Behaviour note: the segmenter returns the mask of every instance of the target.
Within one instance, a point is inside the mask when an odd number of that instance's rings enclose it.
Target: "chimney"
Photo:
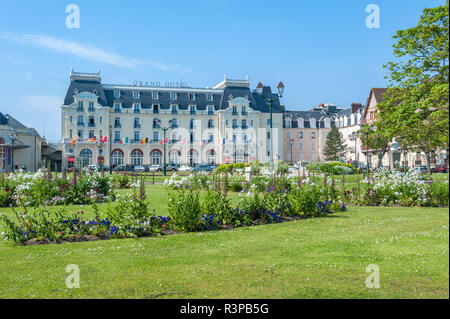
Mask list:
[[[317,106],[320,108],[324,108],[324,103],[321,103]]]
[[[352,114],[357,113],[357,112],[362,106],[362,104],[360,103],[352,103],[351,106],[351,112]]]

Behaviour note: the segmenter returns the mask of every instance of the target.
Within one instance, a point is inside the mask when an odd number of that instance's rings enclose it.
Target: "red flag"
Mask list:
[[[106,143],[107,141],[107,136],[104,136],[103,138],[103,142]]]

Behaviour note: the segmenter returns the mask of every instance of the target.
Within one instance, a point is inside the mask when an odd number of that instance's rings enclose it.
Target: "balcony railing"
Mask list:
[[[114,128],[121,128],[121,124],[119,123],[115,123],[114,126]]]
[[[159,129],[160,127],[160,125],[157,125],[153,124],[152,128],[153,126],[153,129]]]
[[[172,109],[171,112],[171,114],[178,114],[178,110],[176,110]]]
[[[159,110],[153,110],[153,114],[159,114]]]
[[[91,122],[89,122],[88,125],[88,127],[92,128],[95,127],[95,123]]]
[[[135,129],[140,129],[141,128],[141,124],[135,123],[134,126]]]
[[[248,126],[247,125],[243,125],[240,127],[244,130],[248,129]]]
[[[77,107],[77,112],[84,112],[84,108],[82,107]]]
[[[84,122],[79,122],[78,121],[77,126],[81,127],[79,126],[82,126],[84,127],[85,126]]]
[[[134,114],[140,114],[140,109],[134,109]]]
[[[114,113],[121,113],[121,109],[114,109]]]
[[[175,129],[179,127],[179,125],[177,124],[172,124],[171,127],[171,129]]]
[[[214,111],[208,111],[208,113],[206,114],[210,115],[214,115]]]
[[[95,109],[93,108],[88,108],[88,112],[93,113],[95,112]]]
[[[241,116],[246,116],[249,114],[245,111],[244,110],[241,114],[243,115]]]
[[[238,125],[232,125],[232,129],[237,129],[238,127]]]

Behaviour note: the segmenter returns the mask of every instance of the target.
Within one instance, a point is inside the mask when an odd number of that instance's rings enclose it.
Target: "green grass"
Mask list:
[[[0,298],[449,298],[449,219],[448,208],[402,208],[350,207],[348,211],[324,217],[277,224],[201,233],[193,233],[151,238],[127,239],[19,247],[7,241],[0,242]],[[66,275],[65,269],[68,264],[77,264],[80,269],[81,288],[68,290],[65,285]],[[377,264],[380,269],[380,289],[368,289],[365,285],[368,264]],[[165,201],[163,188],[157,185],[149,187],[151,203],[164,211]],[[10,209],[1,209],[0,213],[11,214]],[[84,210],[89,211],[90,207],[84,206]]]

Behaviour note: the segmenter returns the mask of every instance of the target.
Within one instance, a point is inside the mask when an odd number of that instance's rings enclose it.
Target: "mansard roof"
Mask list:
[[[170,105],[177,104],[180,110],[187,110],[190,105],[196,105],[198,110],[206,110],[208,105],[213,105],[215,110],[223,110],[229,107],[229,100],[233,98],[240,97],[247,98],[252,109],[266,113],[270,111],[269,104],[265,101],[264,97],[277,98],[278,94],[273,94],[269,86],[265,86],[261,98],[255,91],[251,91],[249,85],[248,80],[225,80],[217,85],[213,88],[197,88],[185,87],[179,88],[145,87],[130,85],[113,85],[101,83],[100,73],[76,73],[71,70],[70,84],[64,101],[64,105],[69,105],[73,104],[75,94],[83,92],[90,92],[98,95],[100,105],[112,108],[115,102],[121,103],[123,108],[132,108],[134,103],[140,103],[142,109],[149,109],[154,104],[160,105],[160,109],[170,109]],[[285,110],[280,104],[279,98],[272,105],[272,113],[280,113]],[[140,99],[133,99],[133,91],[140,91]],[[120,91],[120,98],[115,100],[114,96],[114,90]],[[207,101],[207,94],[213,94],[213,101]],[[177,99],[172,101],[171,97],[171,93],[177,93]],[[195,100],[189,100],[189,94],[195,94]],[[153,92],[158,92],[158,99],[153,99]]]

